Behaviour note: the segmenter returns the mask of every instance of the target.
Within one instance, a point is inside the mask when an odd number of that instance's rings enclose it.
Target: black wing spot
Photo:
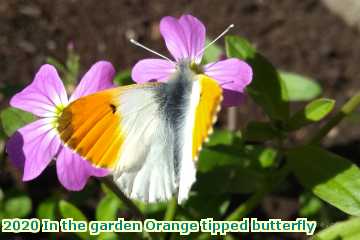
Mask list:
[[[117,110],[115,105],[111,104],[110,103],[110,108],[111,108],[113,115],[116,111]]]

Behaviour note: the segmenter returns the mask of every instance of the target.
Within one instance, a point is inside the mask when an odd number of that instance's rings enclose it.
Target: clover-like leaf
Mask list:
[[[295,130],[305,126],[319,121],[326,117],[333,109],[335,105],[335,100],[325,98],[321,98],[313,101],[308,104],[302,109],[292,116],[288,123],[288,126],[289,130]]]
[[[2,126],[6,135],[10,136],[18,129],[35,120],[36,118],[35,116],[30,113],[23,111],[19,109],[9,107],[0,112],[0,117],[2,125]]]
[[[316,196],[343,211],[351,215],[360,216],[360,169],[350,161],[344,158],[317,147],[311,146],[306,146],[291,150],[288,154],[289,162],[296,176],[302,185],[313,192]]]
[[[56,214],[57,200],[53,198],[49,198],[40,203],[40,204],[37,209],[37,214],[36,214],[39,219],[46,219],[55,220],[56,218]]]
[[[227,56],[232,57],[239,58],[246,61],[251,65],[253,72],[253,79],[250,85],[248,86],[247,91],[254,101],[261,106],[271,119],[285,121],[289,118],[289,107],[287,94],[287,90],[283,81],[282,81],[278,72],[274,67],[265,57],[258,53],[252,45],[246,39],[236,36],[227,36],[225,39]]]
[[[99,221],[112,221],[117,218],[115,217],[117,216],[117,212],[121,206],[121,203],[115,195],[112,194],[108,194],[102,198],[98,205],[96,209],[96,219]]]
[[[62,200],[59,203],[59,211],[62,217],[65,218],[71,218],[76,221],[88,221],[86,217],[82,212],[80,209],[79,209],[74,205],[66,201]],[[94,238],[88,233],[90,232],[77,232],[73,233],[75,234],[81,238],[82,239],[86,240],[92,238],[90,239]]]
[[[14,217],[20,218],[27,217],[25,216],[29,215],[32,209],[32,202],[30,198],[28,196],[24,195],[16,195],[6,200],[4,204],[4,212],[6,217],[11,218],[16,218]]]
[[[341,222],[339,222],[323,230],[316,234],[313,238],[315,240],[353,240],[360,239],[360,218],[351,218],[351,219]]]
[[[322,90],[321,86],[314,80],[310,78],[297,74],[288,72],[280,71],[279,72],[280,78],[284,83],[287,90],[287,100],[290,101],[308,101],[313,99],[317,97],[321,94]]]

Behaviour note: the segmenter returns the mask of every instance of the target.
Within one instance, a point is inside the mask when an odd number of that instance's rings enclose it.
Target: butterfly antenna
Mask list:
[[[204,52],[204,51],[218,40],[228,32],[231,31],[229,30],[235,26],[234,24],[230,24],[227,28],[212,41],[206,45],[203,49],[198,52],[196,56],[197,57]]]
[[[172,63],[175,63],[172,60],[165,56],[149,48],[138,42],[132,38],[130,38],[129,41],[133,44],[142,48],[160,57]]]

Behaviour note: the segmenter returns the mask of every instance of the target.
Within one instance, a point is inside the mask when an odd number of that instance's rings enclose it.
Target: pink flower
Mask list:
[[[176,72],[176,65],[181,62],[187,61],[191,64],[188,66],[197,73],[203,73],[218,81],[224,91],[224,97],[223,106],[235,106],[240,104],[243,97],[244,88],[252,81],[252,68],[246,63],[236,58],[232,58],[204,65],[200,65],[203,53],[205,42],[205,37],[206,31],[204,25],[196,18],[190,15],[183,15],[178,19],[168,16],[161,19],[160,26],[160,31],[165,41],[167,48],[177,63],[161,59],[145,59],[138,62],[134,67],[132,71],[132,77],[135,82],[142,83],[154,80],[162,82],[167,81],[172,73]]]
[[[63,110],[69,103],[79,98],[113,86],[112,81],[115,71],[113,67],[109,62],[99,61],[91,67],[89,71],[84,75],[81,81],[69,99],[63,84],[55,68],[51,65],[43,65],[37,73],[32,83],[19,93],[16,94],[10,101],[10,106],[30,112],[39,117],[39,119],[19,129],[8,141],[6,148],[10,158],[16,166],[24,167],[23,181],[27,181],[32,180],[39,176],[49,164],[51,160],[56,158],[56,163],[57,175],[59,180],[65,188],[76,191],[81,190],[85,185],[90,176],[102,177],[109,173],[106,169],[98,168],[94,167],[80,156],[70,149],[62,144],[57,128],[58,123],[57,121]]]

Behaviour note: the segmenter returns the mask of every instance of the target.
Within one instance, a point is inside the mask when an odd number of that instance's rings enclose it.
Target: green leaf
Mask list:
[[[273,166],[275,162],[278,155],[278,153],[275,149],[269,148],[265,148],[260,154],[259,158],[259,162],[262,168],[267,168]]]
[[[226,193],[250,193],[254,192],[260,188],[266,181],[266,175],[258,171],[248,168],[244,168],[240,167],[236,168],[229,166],[220,167],[213,169],[213,171],[198,174],[196,182],[193,189],[205,193],[212,195],[216,195]]]
[[[5,134],[5,130],[4,132],[2,125],[0,125],[0,150],[1,148],[1,140],[5,140],[7,138],[7,134]]]
[[[305,107],[305,115],[307,120],[314,121],[312,122],[318,121],[325,117],[325,116],[331,112],[334,107],[335,103],[335,100],[323,98],[321,98],[313,101]]]
[[[117,198],[117,197],[111,194],[107,194],[106,196],[102,198],[98,205],[96,209],[96,219],[99,221],[112,221],[117,218],[117,212],[121,205],[120,201]]]
[[[200,153],[198,165],[198,171],[201,172],[207,172],[214,168],[216,168],[220,166],[229,165],[235,165],[238,163],[240,163],[239,158],[238,156],[223,152],[224,151],[219,151],[211,149],[205,148]]]
[[[4,130],[7,135],[10,136],[17,130],[27,124],[35,120],[35,116],[30,113],[23,111],[19,109],[9,107],[0,112],[0,117],[2,124]]]
[[[321,87],[315,80],[293,73],[286,72],[282,71],[279,71],[280,77],[281,79],[284,83],[287,90],[287,100],[290,101],[308,101],[313,99],[320,95],[322,91]]]
[[[84,214],[81,212],[82,211],[72,204],[64,200],[61,200],[59,203],[59,211],[63,219],[64,218],[73,218],[73,220],[78,221],[88,221]],[[81,238],[82,239],[86,240],[93,237],[87,232],[76,232],[73,234],[75,234]]]
[[[247,60],[248,59],[252,59],[256,57],[256,51],[255,47],[253,47],[251,43],[245,39],[238,36],[232,36],[230,35],[225,37],[226,47],[226,51],[228,56],[236,57],[238,58]]]
[[[335,100],[325,98],[321,98],[316,100],[315,100],[306,105],[305,108],[297,112],[289,121],[289,130],[295,130],[307,125],[317,122],[326,117],[333,109],[335,105]]]
[[[119,237],[116,233],[112,232],[102,232],[104,233],[100,233],[96,239],[103,240],[118,240],[119,238]],[[122,233],[122,235],[121,233],[122,239],[128,239],[125,236],[126,233]],[[130,237],[130,234],[136,234],[134,233],[128,233]],[[132,237],[134,236],[132,235],[131,235]]]
[[[224,194],[220,195],[209,195],[205,193],[201,192],[197,192],[190,196],[190,198],[186,202],[184,207],[187,211],[191,211],[192,214],[195,215],[194,218],[207,218],[207,217],[211,218],[220,219],[222,215],[228,206],[230,201],[229,200],[229,196]]]
[[[56,212],[57,200],[52,198],[50,198],[40,203],[40,204],[37,209],[37,218],[41,219],[45,219],[56,220]]]
[[[237,36],[228,36],[225,38],[226,44],[226,49],[228,57],[234,57],[242,59],[246,61],[251,65],[253,72],[253,79],[247,90],[250,95],[256,103],[260,105],[271,119],[275,120],[286,121],[289,116],[289,105],[287,101],[288,98],[286,88],[277,71],[269,61],[255,50],[247,40]]]
[[[276,138],[280,136],[280,133],[268,122],[249,122],[244,132],[244,138],[249,141],[264,141]]]
[[[267,148],[260,146],[253,145],[239,146],[238,144],[228,145],[216,145],[218,146],[204,148],[201,152],[198,164],[198,172],[206,173],[214,169],[226,166],[230,166],[234,168],[249,168],[255,170],[263,171],[267,168],[273,166],[278,155],[277,151],[271,148]]]
[[[295,149],[289,151],[288,156],[291,166],[296,176],[302,185],[313,192],[316,196],[343,211],[351,215],[360,216],[360,171],[358,167],[347,159],[326,151],[318,147],[308,146]]]
[[[137,201],[135,200],[133,201],[139,209],[143,214],[148,216],[151,215],[159,213],[165,212],[167,205],[167,203],[166,202],[152,203],[145,203],[141,201]]]
[[[114,83],[115,83],[120,86],[126,86],[124,85],[134,84],[131,77],[131,70],[125,70],[123,71],[118,73],[114,78]]]
[[[360,218],[352,218],[346,221],[340,222],[339,222],[323,230],[315,235],[313,239],[316,240],[355,240],[360,239]]]
[[[25,216],[29,215],[32,209],[32,204],[31,200],[28,196],[24,195],[19,195],[11,198],[5,201],[4,206],[4,208],[5,216],[9,218],[16,218],[14,217],[20,218],[27,217]]]
[[[318,198],[311,193],[307,192],[307,193],[301,195],[300,198],[300,203],[299,216],[304,217],[310,217],[316,215],[320,210],[323,205],[323,202]]]
[[[231,131],[225,130],[215,130],[213,134],[210,136],[209,141],[206,145],[207,146],[224,145],[231,145],[234,139],[234,135]]]
[[[203,60],[202,58],[204,64],[217,61],[220,60],[222,53],[223,55],[223,50],[220,46],[215,43],[214,43],[208,47],[204,53],[203,58]],[[211,41],[210,39],[206,39],[206,45],[210,43]]]
[[[74,205],[64,200],[61,200],[59,203],[59,210],[61,214],[64,218],[73,218],[74,220],[81,221],[87,221],[87,219],[80,209],[79,209]]]

